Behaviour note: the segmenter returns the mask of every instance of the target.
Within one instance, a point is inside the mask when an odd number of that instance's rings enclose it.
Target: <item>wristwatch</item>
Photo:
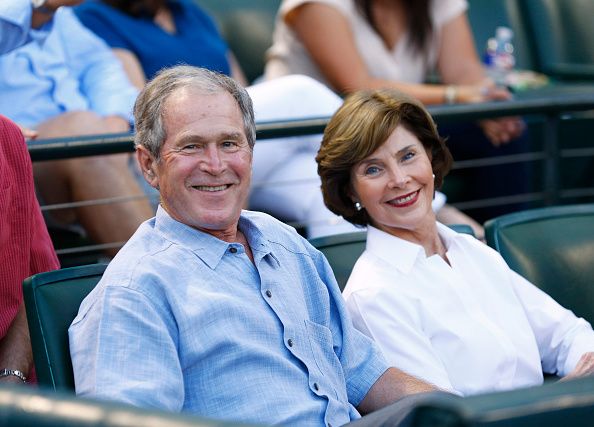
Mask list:
[[[6,368],[0,371],[0,378],[6,377],[9,376],[15,376],[22,380],[23,383],[26,383],[27,378],[26,377],[20,370],[6,369]]]
[[[45,6],[47,0],[31,0],[31,3],[34,10],[45,14],[52,14],[56,11]]]

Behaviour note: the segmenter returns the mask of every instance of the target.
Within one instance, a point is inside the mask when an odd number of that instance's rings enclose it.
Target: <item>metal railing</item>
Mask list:
[[[521,162],[538,161],[544,164],[542,175],[543,191],[534,193],[498,198],[466,201],[454,204],[457,208],[466,209],[529,201],[543,201],[545,205],[559,204],[563,197],[583,197],[594,196],[594,188],[562,189],[559,176],[560,163],[562,159],[594,156],[594,146],[576,149],[564,149],[559,140],[559,124],[563,117],[568,113],[594,110],[594,86],[562,86],[527,94],[512,100],[474,104],[466,104],[434,106],[428,108],[438,125],[458,121],[466,121],[514,115],[541,117],[543,130],[541,149],[535,152],[460,161],[454,163],[453,170]],[[28,142],[30,156],[34,162],[59,159],[120,153],[133,151],[133,134],[108,134],[55,139],[35,140]],[[263,143],[269,139],[322,133],[330,117],[257,123],[257,139]],[[75,207],[83,203],[109,203],[122,201],[118,199],[75,203],[66,205],[42,206],[43,210],[60,209],[66,207]],[[101,250],[104,245],[80,247],[78,251]],[[56,248],[59,254],[76,252],[75,248],[64,249]],[[253,185],[284,185],[292,183],[278,183],[266,182]]]

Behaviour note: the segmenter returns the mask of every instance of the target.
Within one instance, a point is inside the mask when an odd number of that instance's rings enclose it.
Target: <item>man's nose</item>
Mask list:
[[[220,174],[224,169],[224,161],[219,150],[217,146],[208,145],[205,150],[203,159],[201,161],[201,170],[208,173],[215,175]]]

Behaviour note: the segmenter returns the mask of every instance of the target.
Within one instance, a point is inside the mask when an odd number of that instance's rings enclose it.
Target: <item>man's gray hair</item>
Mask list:
[[[245,89],[233,79],[225,75],[202,68],[182,65],[162,70],[144,88],[139,95],[135,103],[134,110],[136,133],[134,140],[136,146],[142,145],[148,149],[155,159],[159,160],[161,147],[167,137],[163,122],[164,107],[168,98],[179,89],[192,87],[208,94],[222,92],[226,92],[233,96],[239,107],[243,117],[244,129],[248,144],[253,149],[256,137],[254,113],[251,99]]]

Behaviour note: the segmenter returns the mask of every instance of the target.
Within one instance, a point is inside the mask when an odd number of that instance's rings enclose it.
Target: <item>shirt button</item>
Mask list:
[[[269,290],[268,289],[265,293],[267,297],[271,298],[272,296],[272,292]]]
[[[314,390],[319,391],[319,387],[317,383],[314,383],[313,386]]]
[[[292,339],[288,339],[287,343],[289,347],[292,347],[293,345],[293,341]]]
[[[235,254],[237,252],[237,248],[233,247],[230,247],[229,250],[229,252]]]

